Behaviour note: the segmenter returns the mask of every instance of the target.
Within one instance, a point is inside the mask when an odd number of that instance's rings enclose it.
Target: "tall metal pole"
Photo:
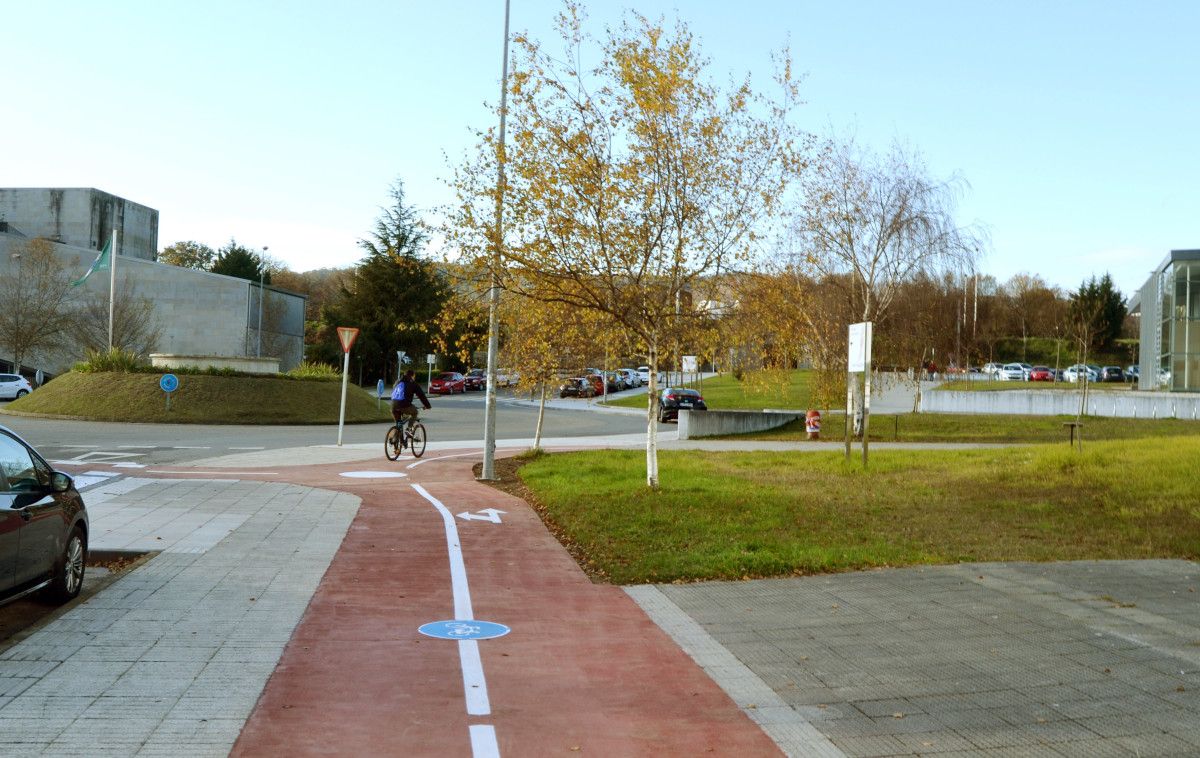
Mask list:
[[[260,276],[258,300],[259,298],[256,357],[261,357],[262,331],[264,297],[265,257],[269,247],[263,245],[263,254],[259,259]]]
[[[117,231],[115,223],[115,213],[114,216],[114,223],[110,248],[110,259],[109,263],[110,273],[109,303],[108,324],[108,346],[110,353],[114,346],[114,314],[115,292],[117,249]]]
[[[496,223],[494,247],[491,265],[491,284],[489,292],[489,327],[484,434],[484,455],[480,479],[491,480],[496,479],[494,461],[496,444],[495,417],[496,382],[498,343],[499,269],[502,260],[503,232],[502,216],[505,188],[505,131],[506,125],[510,0],[505,0],[504,35],[501,88],[499,139],[497,147],[497,162]]]

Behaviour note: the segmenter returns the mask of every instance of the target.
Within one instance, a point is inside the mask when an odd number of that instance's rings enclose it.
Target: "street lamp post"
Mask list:
[[[264,281],[266,264],[265,259],[269,247],[264,245],[262,249],[262,254],[259,261],[260,274],[260,278],[257,338],[257,342],[256,357],[261,358],[263,309],[264,301]]]
[[[489,291],[489,329],[484,430],[484,452],[480,479],[496,480],[494,464],[496,441],[496,384],[498,341],[498,312],[500,293],[498,269],[502,261],[503,229],[502,217],[505,187],[505,128],[506,124],[510,2],[505,0],[505,16],[500,108],[499,139],[497,152],[498,166],[496,202],[496,238],[491,264],[491,285]]]

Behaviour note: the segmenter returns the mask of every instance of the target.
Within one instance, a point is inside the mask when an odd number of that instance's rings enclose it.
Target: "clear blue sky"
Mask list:
[[[94,186],[160,210],[160,245],[191,238],[217,247],[232,237],[253,248],[264,246],[297,271],[352,263],[393,178],[404,179],[411,202],[428,209],[448,201],[446,156],[459,159],[471,145],[470,129],[493,123],[484,103],[497,100],[502,38],[503,0],[454,2],[177,2],[64,0],[10,4],[4,12],[6,73],[0,99],[0,186]],[[1200,248],[1200,54],[1195,42],[1200,2],[872,2],[641,0],[635,6],[647,15],[681,16],[698,36],[719,78],[751,72],[766,85],[771,50],[790,43],[799,70],[807,73],[798,125],[813,132],[854,130],[860,142],[882,149],[897,137],[920,149],[936,176],[958,173],[970,183],[960,220],[987,225],[994,244],[981,269],[1003,280],[1021,270],[1040,274],[1052,283],[1074,288],[1084,277],[1109,271],[1127,295],[1172,248]],[[512,27],[547,40],[559,3],[548,0],[512,0]],[[597,31],[632,3],[594,1],[587,7]]]

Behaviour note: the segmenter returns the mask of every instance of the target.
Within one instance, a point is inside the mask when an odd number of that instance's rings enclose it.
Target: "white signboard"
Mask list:
[[[872,322],[863,322],[849,325],[848,372],[853,373],[860,373],[865,371],[871,353],[872,331]]]
[[[435,364],[436,360],[436,354],[427,354],[426,359],[427,364],[431,366]]]
[[[684,355],[682,358],[682,370],[686,372],[697,372],[697,356],[693,355]]]

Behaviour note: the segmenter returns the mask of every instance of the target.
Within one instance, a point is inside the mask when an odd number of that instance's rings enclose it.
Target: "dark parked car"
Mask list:
[[[429,394],[452,394],[456,392],[462,393],[466,392],[465,378],[461,373],[455,372],[443,372],[433,379],[430,384],[429,389]]]
[[[559,392],[560,398],[573,397],[577,397],[590,398],[596,395],[595,388],[592,382],[583,377],[579,377],[565,380],[559,387]]]
[[[45,590],[47,597],[56,602],[64,602],[77,596],[82,585],[87,555],[88,520],[83,501],[67,474],[54,471],[36,451],[10,430],[0,426],[0,603],[8,602],[38,590]]]
[[[594,389],[595,396],[599,396],[605,394],[605,385],[603,380],[599,374],[589,373],[582,377],[591,383]]]
[[[1125,375],[1120,366],[1105,366],[1100,370],[1099,381],[1104,382],[1125,382]]]
[[[661,393],[658,416],[658,421],[663,422],[678,419],[678,414],[680,409],[693,410],[708,410],[701,395],[697,390],[680,388],[667,388]]]
[[[485,390],[487,383],[486,372],[482,369],[473,369],[466,374],[464,378],[464,384],[467,390]]]

